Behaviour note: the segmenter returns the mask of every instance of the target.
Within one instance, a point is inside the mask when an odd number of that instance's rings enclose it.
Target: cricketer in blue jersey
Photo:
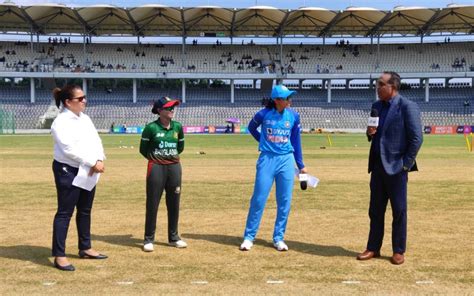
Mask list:
[[[260,224],[261,219],[268,196],[274,181],[276,185],[277,214],[273,236],[274,247],[279,251],[287,251],[289,247],[285,244],[284,239],[291,203],[294,180],[294,169],[295,161],[300,173],[307,173],[302,157],[300,130],[300,117],[298,113],[289,107],[290,103],[289,99],[295,92],[282,85],[273,86],[270,100],[267,107],[257,112],[249,124],[248,130],[259,143],[260,155],[256,167],[256,176],[253,195],[251,199],[244,236],[244,240],[240,247],[244,252],[251,249]],[[260,126],[260,132],[256,129]]]

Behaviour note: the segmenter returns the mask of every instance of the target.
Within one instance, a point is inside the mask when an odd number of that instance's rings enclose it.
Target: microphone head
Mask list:
[[[378,110],[374,108],[371,111],[370,116],[368,120],[368,127],[378,127],[379,123],[379,119]]]
[[[306,174],[299,174],[299,176],[300,186],[301,190],[306,190],[307,188],[308,175]]]
[[[301,180],[300,185],[301,190],[306,190],[307,188],[307,181],[302,181]]]
[[[379,117],[378,112],[378,110],[374,108],[371,110],[370,117]]]

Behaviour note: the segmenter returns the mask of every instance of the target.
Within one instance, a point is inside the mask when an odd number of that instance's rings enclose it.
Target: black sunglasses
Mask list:
[[[70,98],[69,100],[76,100],[76,99],[80,102],[82,102],[85,98],[86,100],[86,96],[84,96],[86,95],[74,98]]]
[[[175,106],[174,108],[174,106],[165,108],[161,109],[164,110],[171,112],[174,111]]]

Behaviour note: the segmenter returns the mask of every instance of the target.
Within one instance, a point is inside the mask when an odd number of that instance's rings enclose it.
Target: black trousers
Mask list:
[[[53,224],[52,256],[61,257],[65,257],[65,245],[69,224],[75,208],[77,208],[76,221],[79,242],[78,244],[79,250],[86,250],[91,248],[90,230],[91,220],[91,211],[95,193],[95,188],[90,192],[72,185],[73,180],[77,174],[78,169],[65,164],[54,161],[52,165],[57,192],[58,207]]]
[[[374,163],[374,168],[371,174],[370,187],[371,191],[369,212],[370,222],[370,230],[367,249],[371,251],[379,251],[382,245],[384,234],[384,222],[386,207],[389,199],[391,204],[393,220],[392,221],[392,248],[394,253],[405,253],[407,236],[407,192],[408,172],[403,171],[395,175],[388,175],[385,171],[379,158]]]
[[[178,226],[182,171],[180,163],[165,165],[149,162],[148,167],[146,185],[146,194],[147,198],[146,203],[146,216],[145,227],[144,244],[154,242],[155,238],[156,225],[158,208],[163,191],[166,191],[166,203],[168,215],[168,241],[172,242],[180,240],[178,233]]]

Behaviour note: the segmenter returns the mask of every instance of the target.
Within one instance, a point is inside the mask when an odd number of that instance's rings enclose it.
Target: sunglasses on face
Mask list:
[[[86,100],[86,96],[85,95],[83,96],[78,97],[69,99],[72,100],[79,100],[77,101],[82,102],[85,98]]]
[[[165,108],[161,109],[164,110],[171,112],[174,111],[175,106],[174,108],[174,106]]]

